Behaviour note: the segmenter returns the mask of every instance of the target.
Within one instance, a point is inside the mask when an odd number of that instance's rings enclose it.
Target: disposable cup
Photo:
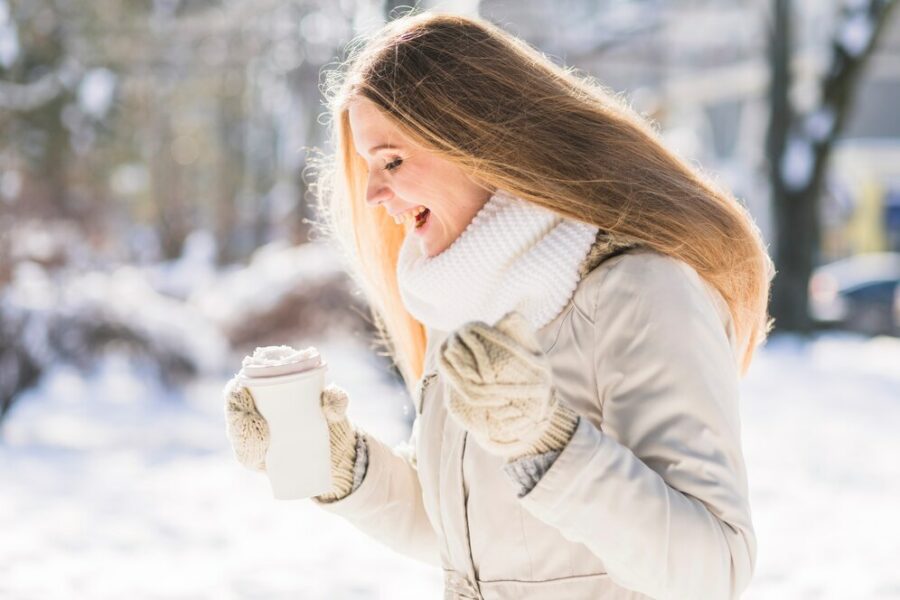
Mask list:
[[[329,431],[327,422],[321,408],[321,398],[327,365],[317,353],[314,358],[282,364],[247,365],[248,358],[238,375],[240,384],[246,388],[252,396],[258,410],[268,423],[270,439],[265,459],[266,471],[275,499],[296,499],[307,498],[329,492],[332,486]],[[257,353],[267,349],[258,347]]]

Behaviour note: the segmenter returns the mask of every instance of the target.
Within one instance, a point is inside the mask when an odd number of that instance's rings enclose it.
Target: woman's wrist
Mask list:
[[[554,451],[561,451],[568,443],[577,427],[579,414],[562,402],[557,402],[546,428],[540,438],[528,449],[518,454],[507,457],[507,463],[523,458]]]

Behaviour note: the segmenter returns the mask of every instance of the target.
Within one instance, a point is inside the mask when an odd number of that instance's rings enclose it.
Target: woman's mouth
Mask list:
[[[427,208],[423,208],[423,210],[416,214],[415,218],[414,229],[417,231],[421,230],[427,222],[431,211]]]

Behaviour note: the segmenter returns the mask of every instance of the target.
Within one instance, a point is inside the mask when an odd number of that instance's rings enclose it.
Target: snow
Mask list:
[[[807,115],[805,119],[805,131],[812,141],[822,142],[832,133],[836,120],[836,114],[834,109],[829,106],[823,106]]]
[[[239,466],[226,439],[221,389],[232,370],[196,379],[182,394],[168,392],[139,364],[110,353],[93,372],[83,375],[66,366],[55,367],[16,403],[2,429],[0,464],[0,597],[20,600],[133,598],[142,599],[184,598],[412,599],[441,598],[440,570],[392,552],[309,501],[276,501],[264,475]],[[831,333],[806,342],[792,337],[775,337],[762,349],[742,384],[742,435],[759,549],[755,578],[744,599],[900,597],[900,581],[894,560],[900,555],[900,528],[895,505],[900,493],[900,368],[900,340]],[[348,336],[309,340],[330,364],[327,376],[350,394],[349,419],[393,446],[409,438],[409,397],[366,347]]]
[[[805,188],[809,184],[814,171],[815,161],[814,151],[809,140],[801,136],[793,135],[788,138],[780,166],[783,181],[788,188],[795,191]]]
[[[23,186],[23,177],[19,171],[12,170],[8,170],[0,176],[0,199],[7,204],[11,204],[18,196]]]
[[[111,106],[118,76],[112,71],[105,68],[96,68],[88,71],[80,83],[78,90],[78,102],[83,111],[99,120],[103,119]]]
[[[794,338],[774,338],[753,366],[743,386],[743,440],[751,487],[751,505],[760,546],[756,574],[746,599],[795,598],[900,598],[900,572],[896,567],[896,557],[900,555],[900,524],[895,511],[900,492],[900,435],[900,340],[888,337],[863,338],[848,334],[831,334],[806,344]]]
[[[218,275],[215,264],[217,249],[215,237],[212,232],[206,229],[198,229],[189,233],[184,240],[181,255],[173,260],[151,264],[145,267],[143,271],[154,289],[167,295],[183,299],[198,291],[207,289],[216,283]]]
[[[848,11],[862,10],[867,8],[872,0],[844,0],[842,4],[844,9]]]
[[[85,377],[65,365],[51,371],[16,403],[3,426],[0,459],[0,597],[21,600],[84,598],[222,598],[396,599],[438,597],[442,582],[436,570],[411,559],[403,558],[359,534],[347,523],[307,501],[274,501],[265,475],[245,469],[235,461],[225,434],[223,386],[230,373],[195,381],[182,396],[165,391],[141,368],[112,353]],[[350,393],[349,418],[394,446],[409,436],[404,390],[380,371],[367,350],[341,341],[314,340],[330,364],[329,375]]]
[[[875,30],[875,24],[869,15],[867,10],[860,10],[853,13],[840,24],[836,37],[836,41],[846,52],[850,56],[856,58],[865,52],[872,40]]]
[[[255,250],[248,266],[217,277],[216,281],[208,285],[199,286],[190,294],[189,302],[226,330],[232,328],[234,324],[251,315],[261,314],[280,303],[285,295],[305,286],[313,286],[344,275],[334,246],[324,242],[317,242],[291,246],[284,242],[272,242]],[[184,280],[189,281],[195,269],[187,269]],[[170,279],[170,274],[164,274],[162,281]],[[265,288],[266,294],[258,293]]]
[[[13,24],[7,21],[2,13],[5,5],[0,2],[0,63],[5,69],[9,69],[15,62],[19,56],[20,48],[17,30]]]

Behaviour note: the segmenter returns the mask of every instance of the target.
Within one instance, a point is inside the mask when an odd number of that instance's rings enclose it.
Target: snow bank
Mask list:
[[[67,367],[57,368],[10,413],[0,456],[0,596],[22,600],[83,598],[348,599],[418,600],[441,597],[440,572],[396,554],[362,535],[342,520],[305,501],[273,501],[265,476],[242,468],[233,458],[225,434],[221,378],[199,378],[178,403],[145,373],[113,355],[86,378]],[[791,337],[775,337],[761,352],[743,383],[742,429],[759,550],[756,574],[745,599],[802,598],[900,598],[895,556],[900,556],[896,500],[900,495],[900,368],[900,339],[828,334],[807,343]],[[351,397],[349,418],[392,445],[408,438],[408,396],[366,349],[348,338],[312,341],[331,365],[328,377],[347,389]]]

